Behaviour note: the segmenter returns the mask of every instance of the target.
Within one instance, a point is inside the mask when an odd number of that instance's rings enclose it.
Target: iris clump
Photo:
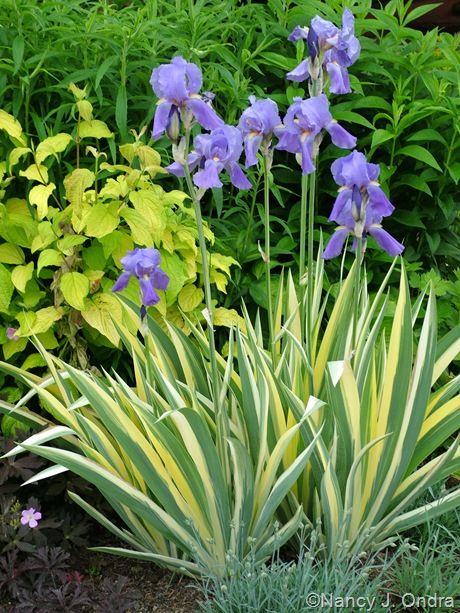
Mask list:
[[[275,148],[293,153],[299,154],[303,175],[309,174],[315,170],[314,161],[317,156],[320,143],[323,137],[323,130],[327,131],[330,135],[333,143],[340,148],[354,148],[356,144],[356,138],[348,132],[333,119],[329,109],[329,104],[326,95],[322,94],[305,100],[294,98],[293,104],[289,107],[284,120],[284,125],[276,129],[275,133],[280,140]]]
[[[261,99],[257,100],[254,96],[250,96],[248,101],[252,104],[243,112],[239,122],[238,127],[243,136],[245,151],[245,166],[249,167],[257,164],[257,159],[256,155],[261,147],[265,155],[270,148],[272,136],[275,129],[280,126],[281,122],[277,105],[272,99]]]
[[[338,256],[342,250],[346,239],[350,233],[357,238],[365,240],[369,233],[383,249],[392,257],[401,254],[404,249],[403,245],[382,228],[381,224],[383,217],[387,217],[394,211],[394,207],[388,199],[377,181],[380,171],[379,165],[368,163],[363,153],[353,151],[352,153],[335,161],[331,167],[334,179],[340,188],[329,219],[339,224],[324,251],[323,258],[328,259]]]
[[[187,156],[187,164],[190,171],[198,170],[193,177],[193,181],[196,186],[203,189],[214,188],[219,188],[223,186],[219,176],[224,169],[228,174],[233,185],[240,189],[249,189],[251,184],[238,164],[243,148],[242,134],[235,126],[224,125],[206,134],[202,134],[195,137],[193,151]],[[180,177],[184,177],[184,168],[182,163],[175,162],[167,167],[168,171]]]
[[[294,42],[302,39],[306,40],[308,51],[308,57],[304,60],[293,70],[287,74],[288,79],[295,81],[316,80],[321,77],[320,72],[323,68],[327,71],[330,81],[330,92],[338,94],[343,94],[351,91],[347,69],[358,59],[360,52],[360,43],[354,35],[354,17],[350,10],[346,9],[343,14],[342,21],[342,29],[340,29],[331,22],[317,16],[312,19],[310,27],[303,27],[297,26],[287,39]]]
[[[159,138],[166,131],[171,140],[175,141],[179,138],[181,120],[190,125],[193,116],[199,124],[206,129],[211,130],[223,125],[223,121],[211,107],[212,94],[199,94],[202,84],[202,72],[195,64],[186,62],[181,56],[174,57],[170,64],[163,64],[153,70],[150,82],[154,92],[159,99],[157,103],[152,134],[153,139]]]
[[[160,268],[161,256],[158,250],[153,248],[137,248],[127,253],[121,260],[124,271],[120,276],[112,288],[112,291],[117,292],[126,288],[131,277],[136,277],[139,281],[141,293],[141,299],[143,307],[142,313],[145,314],[145,307],[157,304],[161,299],[155,290],[166,290],[169,282],[169,276]]]

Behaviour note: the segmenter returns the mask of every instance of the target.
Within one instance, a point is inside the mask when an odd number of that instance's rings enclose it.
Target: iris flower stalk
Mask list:
[[[250,95],[249,100],[251,104],[243,113],[239,122],[238,127],[243,135],[246,155],[246,168],[257,164],[256,152],[260,149],[263,159],[264,195],[264,216],[265,242],[263,255],[266,271],[267,314],[269,329],[269,347],[274,361],[275,357],[273,344],[274,334],[273,309],[271,289],[270,232],[270,173],[273,160],[272,138],[275,129],[281,126],[281,121],[276,103],[270,99],[258,99]]]
[[[207,257],[203,220],[201,212],[200,198],[193,182],[189,165],[185,162],[188,158],[190,146],[190,128],[186,128],[185,133],[185,147],[183,165],[184,175],[189,193],[191,197],[196,218],[200,252],[202,263],[202,271],[207,317],[206,316],[210,355],[212,391],[216,417],[216,438],[217,452],[224,470],[228,477],[230,476],[230,469],[226,442],[229,432],[228,417],[223,409],[220,399],[219,388],[219,378],[216,355],[216,349],[213,320],[213,312],[210,279],[210,269]]]

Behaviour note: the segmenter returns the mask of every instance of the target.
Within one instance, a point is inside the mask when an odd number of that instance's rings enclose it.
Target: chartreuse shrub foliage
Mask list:
[[[159,322],[162,316],[186,329],[181,312],[195,319],[202,316],[203,294],[199,279],[201,268],[194,213],[187,203],[187,195],[179,190],[165,191],[155,180],[164,173],[159,154],[143,142],[143,134],[135,134],[131,142],[120,145],[117,152],[113,136],[104,122],[92,118],[92,107],[83,90],[72,86],[76,99],[77,120],[73,130],[48,137],[39,143],[27,138],[19,123],[8,113],[0,110],[0,129],[7,138],[2,139],[0,226],[0,302],[2,345],[4,358],[9,359],[16,354],[23,355],[31,335],[36,335],[45,348],[68,356],[73,362],[85,367],[88,363],[87,346],[92,345],[119,346],[120,340],[115,324],[121,325],[121,308],[111,289],[121,266],[120,257],[135,246],[155,245],[161,250],[163,267],[172,280],[156,309]],[[211,281],[224,293],[234,259],[213,251],[211,263]],[[25,369],[43,363],[36,352],[22,358]],[[109,143],[117,158],[113,163],[97,146],[103,141]],[[234,315],[220,308],[216,325],[228,324]],[[213,233],[206,227],[207,238],[213,243]],[[133,299],[137,301],[137,289],[131,285]]]

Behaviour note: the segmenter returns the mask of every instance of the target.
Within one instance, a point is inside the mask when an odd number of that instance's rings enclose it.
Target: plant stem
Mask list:
[[[299,285],[305,273],[305,262],[306,240],[306,235],[307,229],[306,225],[307,217],[307,204],[308,182],[308,175],[302,175],[301,188],[301,201],[300,224],[300,249],[299,272]]]
[[[269,206],[270,194],[270,165],[269,154],[267,153],[264,157],[264,198],[265,220],[265,253],[266,275],[267,307],[267,312],[269,328],[269,333],[268,346],[273,360],[273,342],[274,334],[273,311],[271,289],[271,275],[270,252],[270,210]]]
[[[356,237],[357,243],[355,256],[356,258],[356,265],[357,269],[355,273],[354,309],[353,328],[353,351],[356,351],[358,340],[358,328],[357,330],[359,315],[359,297],[361,277],[361,267],[363,251],[363,241],[362,237]]]
[[[314,276],[313,272],[314,268],[314,221],[316,202],[316,171],[310,175],[309,184],[309,197],[308,220],[308,243],[307,266],[307,325],[308,338],[311,339],[313,331],[313,319],[312,315],[313,305],[313,292]]]
[[[214,405],[216,420],[216,438],[217,452],[224,470],[226,474],[229,474],[229,468],[226,450],[226,441],[228,434],[228,429],[227,416],[220,405],[219,382],[219,377],[217,363],[214,331],[213,324],[213,312],[211,296],[210,275],[210,269],[207,257],[206,245],[200,203],[191,176],[188,166],[184,163],[184,173],[188,189],[192,199],[197,225],[199,244],[202,263],[202,271],[206,308],[208,312],[207,325],[210,356],[211,371],[212,398]],[[187,145],[185,160],[187,159],[188,149]]]

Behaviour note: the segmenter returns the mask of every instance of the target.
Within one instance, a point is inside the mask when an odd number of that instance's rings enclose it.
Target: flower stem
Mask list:
[[[306,241],[307,206],[308,180],[308,175],[302,175],[301,188],[301,201],[300,224],[300,249],[299,272],[299,286],[305,273],[305,263]]]
[[[202,271],[206,308],[208,313],[207,322],[207,326],[210,356],[211,370],[212,398],[214,405],[216,420],[216,438],[217,452],[226,475],[229,471],[229,465],[226,450],[226,441],[228,434],[228,426],[227,417],[220,403],[218,366],[217,365],[215,340],[213,322],[213,311],[211,295],[210,274],[210,269],[207,256],[203,222],[200,204],[191,176],[188,166],[184,163],[184,173],[188,189],[192,199],[197,225],[200,252],[202,263]]]
[[[274,333],[273,312],[271,288],[271,275],[270,252],[270,220],[269,216],[270,212],[269,204],[270,196],[270,164],[269,153],[264,156],[264,198],[265,220],[265,253],[266,275],[267,307],[267,312],[269,328],[269,333],[268,346],[273,360],[273,343]]]
[[[313,272],[314,268],[314,222],[316,202],[316,172],[309,175],[309,194],[308,217],[308,243],[307,266],[307,325],[308,339],[311,339],[313,334],[313,294],[314,276]]]
[[[363,241],[362,237],[356,237],[357,243],[355,256],[356,258],[356,265],[357,269],[355,273],[354,309],[353,328],[353,351],[356,351],[357,346],[358,342],[358,333],[359,305],[359,298],[361,278],[361,268],[363,252]]]

